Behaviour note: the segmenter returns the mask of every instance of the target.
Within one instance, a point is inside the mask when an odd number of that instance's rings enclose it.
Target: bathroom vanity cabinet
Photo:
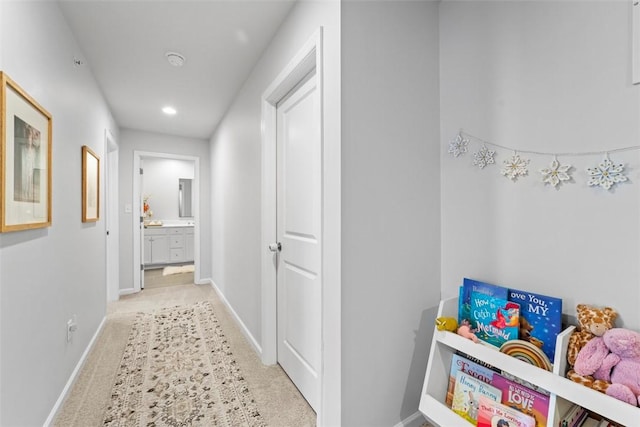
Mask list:
[[[191,226],[163,226],[161,227],[146,227],[144,230],[144,266],[167,264],[194,262],[194,228]]]

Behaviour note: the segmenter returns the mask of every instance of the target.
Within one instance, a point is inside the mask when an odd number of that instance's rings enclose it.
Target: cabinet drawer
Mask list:
[[[145,228],[144,231],[144,235],[147,236],[161,235],[165,235],[165,229],[161,228]]]
[[[166,229],[167,234],[171,236],[176,235],[182,235],[183,233],[183,229],[178,227],[172,227]]]
[[[170,237],[169,235],[170,243],[170,248],[183,248],[184,244],[184,236],[180,235],[171,235]]]
[[[170,251],[171,262],[180,262],[184,260],[184,249],[180,248],[172,248]]]

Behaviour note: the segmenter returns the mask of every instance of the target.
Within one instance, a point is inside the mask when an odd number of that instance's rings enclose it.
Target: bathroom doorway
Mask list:
[[[140,212],[133,218],[133,283],[135,292],[145,289],[145,270],[156,269],[164,271],[164,267],[180,267],[192,265],[193,283],[198,283],[200,279],[199,196],[199,158],[172,154],[134,151],[133,204],[133,212]],[[191,190],[186,195],[185,180],[190,180]],[[185,199],[190,199],[191,205],[185,206]],[[160,280],[163,282],[174,278]]]

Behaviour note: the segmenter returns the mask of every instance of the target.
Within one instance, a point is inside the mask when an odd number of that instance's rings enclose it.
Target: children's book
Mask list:
[[[498,373],[502,376],[512,381],[524,386],[528,388],[536,391],[544,395],[549,396],[550,392],[545,389],[523,379],[509,373],[503,370]]]
[[[535,419],[537,427],[546,427],[550,401],[550,397],[546,395],[509,379],[499,374],[494,374],[491,384],[502,391],[501,403],[512,408],[531,416]]]
[[[476,336],[480,339],[493,345],[499,347],[507,341],[517,339],[520,327],[519,314],[520,309],[519,304],[500,298],[477,292],[472,292],[471,297],[471,319],[476,325]]]
[[[476,363],[463,356],[457,354],[453,354],[452,358],[449,381],[445,402],[448,407],[451,407],[452,403],[454,390],[456,382],[456,375],[458,371],[462,371],[472,377],[486,383],[490,384],[495,373],[497,375],[496,370]]]
[[[459,290],[458,313],[458,323],[462,325],[462,320],[466,319],[470,321],[470,326],[475,329],[477,325],[471,318],[471,310],[470,306],[471,302],[471,293],[476,292],[481,293],[501,298],[507,299],[508,289],[504,287],[482,282],[467,278],[464,278],[463,283]]]
[[[509,289],[508,300],[520,304],[520,330],[519,339],[527,341],[540,348],[548,357],[551,363],[554,363],[556,339],[562,328],[562,299],[515,289]]]
[[[451,409],[471,423],[475,424],[478,416],[479,400],[482,396],[496,402],[500,402],[502,391],[491,385],[478,380],[459,370],[456,374],[456,380]]]
[[[459,355],[477,364],[493,370],[503,375],[503,371],[495,367],[483,360],[482,360],[458,350],[456,350],[455,354]]]
[[[586,409],[574,403],[560,419],[560,427],[575,427],[580,426],[582,422],[588,415]]]
[[[528,415],[493,400],[480,397],[477,422],[477,427],[536,427],[534,418]]]

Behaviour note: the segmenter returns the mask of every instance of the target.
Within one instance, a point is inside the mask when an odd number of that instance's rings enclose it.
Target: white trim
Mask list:
[[[79,373],[85,362],[88,355],[95,343],[106,322],[106,315],[101,322],[86,348],[62,391],[43,425],[45,427],[50,426],[53,422],[69,391],[75,382]]]
[[[258,342],[247,327],[242,321],[240,317],[233,308],[228,301],[224,295],[211,278],[206,281],[209,283],[232,316],[236,322],[245,337],[252,346],[258,355],[261,356],[262,352],[262,349]]]
[[[147,157],[194,161],[194,172],[193,191],[196,196],[193,201],[194,223],[194,263],[195,267],[194,278],[194,283],[201,283],[200,270],[200,200],[201,196],[200,191],[200,158],[196,156],[185,155],[166,153],[139,151],[135,150],[133,154],[133,184],[132,205],[133,255],[133,286],[134,292],[140,292],[140,286],[141,277],[140,268],[141,263],[140,254],[140,214],[141,210],[140,201],[140,196],[139,173],[141,158]]]
[[[632,16],[632,20],[631,24],[632,28],[632,39],[631,43],[632,51],[632,84],[636,85],[640,83],[640,4],[635,0],[631,0],[630,2],[632,10],[631,12]]]
[[[321,106],[321,130],[323,179],[322,248],[322,275],[323,279],[321,320],[322,336],[321,398],[317,422],[319,426],[340,424],[341,414],[341,217],[341,161],[339,129],[329,128],[325,121],[325,103],[323,62],[322,27],[320,27],[262,94],[262,177],[261,200],[262,231],[261,235],[262,347],[262,362],[267,365],[277,363],[276,273],[272,253],[268,251],[268,245],[276,240],[276,104],[310,71],[315,67]],[[339,126],[339,118],[331,126]],[[329,132],[330,140],[324,139]]]
[[[120,289],[119,292],[119,296],[122,296],[132,294],[139,292],[139,290],[137,290],[134,288],[128,288],[124,289]]]
[[[418,411],[404,419],[393,427],[420,427],[426,420],[422,414]]]
[[[105,197],[104,210],[105,222],[104,220],[105,234],[108,230],[109,235],[105,237],[105,255],[106,291],[107,301],[114,301],[118,299],[119,295],[119,228],[118,205],[119,201],[118,194],[118,173],[119,169],[118,158],[119,147],[115,139],[109,129],[105,129],[105,141],[104,154],[103,158],[105,159],[104,178]]]

